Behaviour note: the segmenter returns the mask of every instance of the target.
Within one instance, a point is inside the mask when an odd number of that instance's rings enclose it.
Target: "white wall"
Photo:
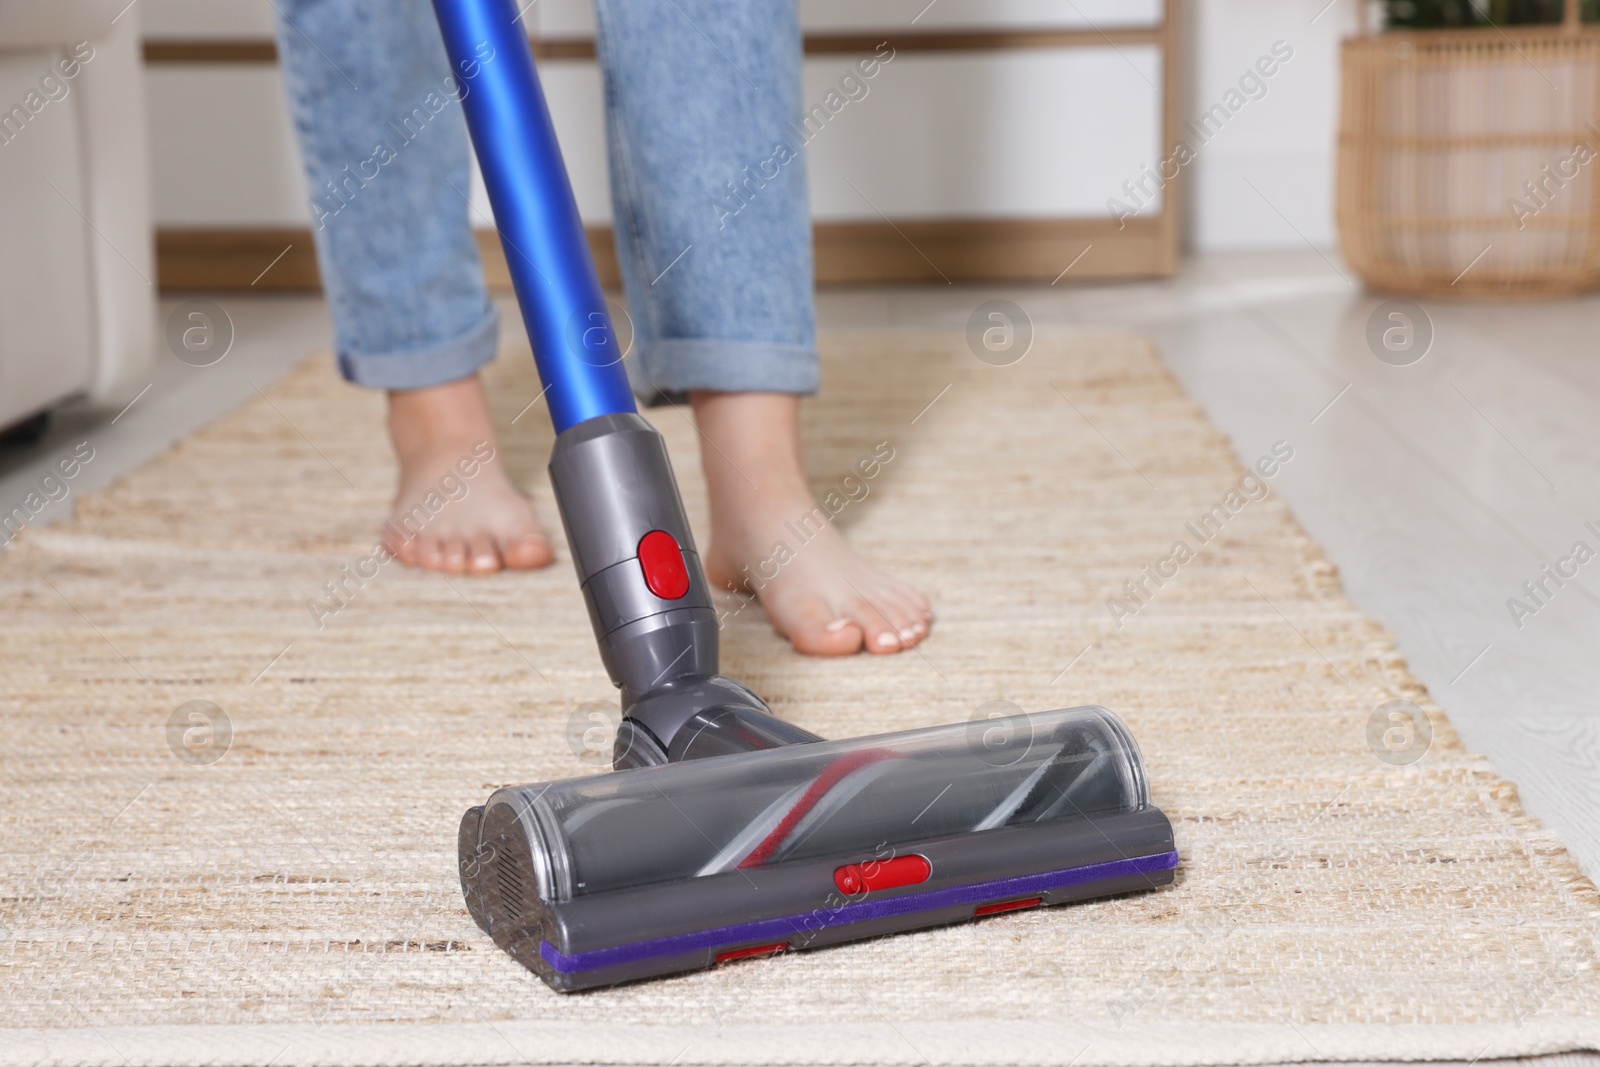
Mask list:
[[[876,218],[873,203],[893,216],[1105,214],[1107,199],[1163,155],[1153,128],[1160,73],[1153,50],[1126,46],[1119,49],[1041,50],[993,55],[902,53],[873,81],[868,97],[847,107],[808,150],[815,212],[822,219]],[[1222,101],[1244,72],[1282,40],[1294,53],[1266,83],[1266,94],[1241,106],[1189,165],[1184,228],[1200,249],[1301,246],[1303,237],[1321,246],[1332,245],[1332,187],[1338,38],[1354,24],[1356,0],[1337,0],[1318,17],[1325,0],[1187,0],[1185,120]],[[301,225],[306,221],[305,195],[276,67],[268,65],[157,65],[149,68],[159,225]],[[608,220],[598,78],[589,62],[547,62],[541,68],[585,219]],[[917,21],[919,27],[1139,25],[1159,10],[1154,0],[940,0]],[[146,37],[258,37],[272,33],[272,0],[142,0]],[[559,36],[583,32],[588,20],[581,0],[542,0],[531,10],[543,32]],[[802,21],[841,29],[859,21],[866,7],[850,0],[802,0]],[[850,63],[846,56],[820,56],[806,62],[806,100],[817,101]],[[880,0],[869,8],[875,21],[916,13],[927,0]],[[952,127],[966,131],[958,144],[947,135]]]
[[[1360,0],[1190,0],[1187,6],[1190,78],[1185,88],[1185,117],[1191,120],[1215,104],[1262,55],[1281,39],[1294,54],[1267,83],[1266,96],[1247,103],[1199,153],[1188,191],[1186,229],[1191,245],[1202,249],[1304,247],[1304,239],[1324,248],[1333,246],[1333,186],[1338,104],[1338,43],[1356,27]]]

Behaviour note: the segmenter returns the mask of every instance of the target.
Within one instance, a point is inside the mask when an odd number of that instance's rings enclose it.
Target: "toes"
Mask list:
[[[900,639],[901,644],[908,647],[916,642],[925,631],[925,624],[907,602],[892,593],[875,599],[878,609],[885,614],[889,624]]]
[[[908,648],[918,643],[926,637],[930,629],[931,613],[924,598],[910,590],[904,590],[895,598],[892,605],[885,605],[903,645]]]
[[[554,555],[550,545],[536,528],[500,538],[491,533],[449,534],[430,532],[430,536],[403,538],[385,535],[384,543],[393,556],[404,564],[429,570],[478,575],[494,573],[506,568],[523,570],[544,567],[553,561]]]
[[[929,632],[928,620],[914,598],[890,587],[856,599],[848,613],[863,629],[865,647],[871,652],[886,654],[908,649],[921,642]]]
[[[465,566],[469,574],[480,575],[494,573],[501,569],[502,564],[500,555],[494,540],[486,534],[479,534],[471,537],[468,543],[468,554]]]
[[[814,583],[780,590],[769,588],[761,593],[762,604],[777,631],[789,639],[797,651],[811,655],[848,655],[864,649],[875,654],[891,654],[914,647],[927,636],[930,626],[926,600],[909,588],[891,582],[851,584],[854,595],[843,601],[842,610],[835,610],[829,600],[814,592]]]
[[[440,569],[450,573],[458,574],[466,572],[469,553],[469,546],[467,541],[460,537],[448,537],[443,540]]]
[[[808,597],[785,612],[786,617],[779,628],[797,651],[803,654],[819,656],[834,656],[855,654],[862,648],[864,640],[862,628],[852,619],[837,617],[822,601]],[[777,622],[777,611],[772,614]]]
[[[416,547],[415,552],[420,566],[427,570],[441,571],[446,569],[446,545],[444,541],[436,536],[420,540]]]
[[[897,631],[885,628],[876,630],[869,629],[865,647],[870,652],[876,654],[892,654],[902,650],[904,644]]]
[[[499,552],[505,566],[511,569],[537,569],[550,564],[554,559],[553,551],[543,536],[537,533],[527,533],[516,537],[505,539],[499,542]]]
[[[933,619],[932,607],[926,596],[914,588],[907,587],[902,593],[914,612],[918,621],[922,623],[925,631]]]
[[[392,556],[400,561],[403,565],[417,567],[422,565],[417,537],[401,538],[385,532],[383,543]]]
[[[849,605],[845,614],[862,632],[864,646],[867,651],[878,654],[886,654],[900,651],[904,643],[900,633],[901,627],[887,609],[870,600],[858,598]]]

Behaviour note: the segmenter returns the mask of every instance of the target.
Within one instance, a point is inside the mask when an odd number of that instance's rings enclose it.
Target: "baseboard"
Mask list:
[[[821,223],[813,229],[817,284],[1038,282],[1111,280],[1170,276],[1176,268],[1176,251],[1161,219],[1129,219],[1121,227],[1112,219],[1041,218],[904,221],[897,223]]]
[[[1177,265],[1174,250],[1160,219],[1131,219],[1120,227],[1111,219],[971,219],[818,224],[814,230],[816,277],[818,285],[911,283],[1096,281],[1170,276]],[[159,281],[162,291],[311,291],[321,284],[309,228],[254,228],[160,229],[155,236]],[[488,282],[495,291],[510,290],[510,279],[496,233],[486,230],[477,234]],[[610,288],[620,284],[610,227],[589,227],[588,234],[602,282]]]
[[[803,43],[805,55],[863,55],[888,42],[898,52],[994,51],[1049,48],[1090,47],[1097,48],[1165,44],[1165,32],[1161,26],[1097,29],[968,29],[949,31],[858,33],[806,33]],[[155,64],[207,63],[276,63],[277,45],[268,37],[218,39],[147,39],[143,45],[144,61]],[[529,42],[536,60],[592,60],[597,55],[593,38],[533,38]]]

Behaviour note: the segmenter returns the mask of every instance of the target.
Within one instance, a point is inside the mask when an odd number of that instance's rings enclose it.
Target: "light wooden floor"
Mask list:
[[[934,288],[823,293],[818,309],[822,329],[963,329],[974,307],[993,296],[1014,300],[1037,324],[1125,325],[1154,337],[1175,373],[1247,460],[1282,438],[1293,443],[1297,455],[1274,484],[1338,566],[1353,600],[1395,633],[1412,669],[1450,714],[1467,743],[1519,784],[1527,808],[1559,833],[1593,877],[1600,877],[1600,557],[1587,564],[1519,628],[1506,603],[1579,539],[1600,550],[1600,484],[1600,296],[1527,304],[1422,302],[1436,333],[1429,355],[1410,367],[1394,367],[1375,358],[1364,337],[1369,315],[1384,299],[1360,293],[1333,261],[1310,253],[1221,255],[1190,261],[1172,282],[1088,287]],[[326,315],[319,299],[226,297],[239,337],[235,350],[216,367],[195,369],[164,357],[151,390],[113,425],[107,415],[70,415],[35,449],[0,455],[0,503],[21,497],[63,446],[88,437],[99,454],[74,487],[81,492],[143,462],[183,434],[236,406],[326,341]],[[58,521],[68,509],[54,505],[40,520]]]

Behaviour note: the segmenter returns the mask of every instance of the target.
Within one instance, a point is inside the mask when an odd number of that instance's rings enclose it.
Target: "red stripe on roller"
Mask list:
[[[975,909],[973,914],[974,918],[1035,907],[1042,903],[1042,897],[1035,897],[983,905]]]
[[[915,855],[909,855],[883,861],[870,861],[842,866],[834,871],[834,881],[837,888],[847,896],[917,884],[926,881],[931,875],[931,866],[925,858]]]
[[[887,759],[898,758],[898,754],[886,749],[868,749],[845,754],[823,769],[773,831],[736,866],[741,869],[760,865],[770,857],[796,825],[834,785],[856,769]]]
[[[788,941],[725,951],[716,955],[714,959],[714,964],[719,964],[730,961],[761,956],[774,955],[780,953],[788,948]]]

